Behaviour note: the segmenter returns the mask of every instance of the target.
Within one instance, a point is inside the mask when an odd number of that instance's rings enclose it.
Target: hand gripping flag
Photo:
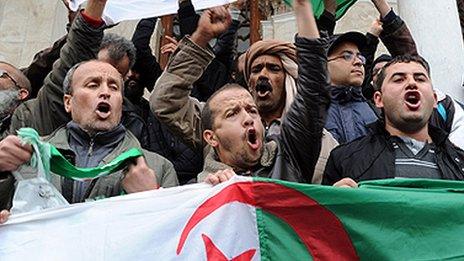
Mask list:
[[[29,164],[38,169],[43,169],[46,178],[49,179],[50,171],[58,175],[76,180],[94,179],[104,176],[122,169],[127,165],[127,162],[143,155],[139,149],[133,148],[126,151],[117,157],[108,164],[92,168],[81,168],[73,166],[58,150],[57,148],[50,144],[41,141],[37,132],[31,128],[21,128],[18,133],[19,138],[25,143],[32,145],[34,152]],[[43,167],[38,163],[43,162]]]
[[[463,199],[464,182],[404,179],[378,181],[362,183],[359,189],[338,188],[327,186],[301,184],[258,178],[236,177],[230,181],[211,188],[204,183],[127,195],[94,202],[75,204],[69,207],[26,215],[13,215],[7,223],[0,226],[0,256],[2,260],[265,260],[458,260],[464,256],[464,222]]]

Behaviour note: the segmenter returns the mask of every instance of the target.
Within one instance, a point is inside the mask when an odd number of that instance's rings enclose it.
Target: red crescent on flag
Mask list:
[[[188,236],[194,227],[202,220],[222,206],[234,202],[238,202],[257,207],[279,218],[288,224],[295,232],[304,244],[307,250],[314,260],[358,260],[359,258],[348,234],[339,219],[330,211],[311,198],[299,191],[279,184],[268,182],[250,182],[238,182],[230,185],[200,205],[190,218],[183,230],[179,241],[176,253],[179,255],[185,243]],[[297,209],[304,211],[295,211]]]

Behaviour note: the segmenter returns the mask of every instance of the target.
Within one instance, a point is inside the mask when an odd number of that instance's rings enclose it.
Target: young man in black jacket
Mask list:
[[[432,86],[430,76],[430,70],[426,61],[422,57],[405,55],[407,56],[398,56],[384,66],[379,75],[375,84],[378,88],[374,95],[375,105],[382,110],[384,115],[384,120],[376,122],[371,127],[373,132],[364,137],[334,149],[331,154],[324,175],[323,184],[330,185],[356,187],[359,181],[376,179],[395,178],[425,178],[459,180],[464,180],[464,152],[449,141],[443,131],[428,124],[434,108],[437,106],[437,96]]]

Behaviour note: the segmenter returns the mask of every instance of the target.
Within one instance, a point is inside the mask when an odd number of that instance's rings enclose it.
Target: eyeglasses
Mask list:
[[[13,77],[12,77],[4,70],[0,69],[0,78],[7,78],[11,80],[18,89],[21,89],[22,88]]]
[[[328,62],[338,59],[342,58],[346,61],[351,62],[356,57],[360,60],[363,65],[366,63],[366,59],[362,54],[358,53],[356,54],[350,51],[344,51],[341,55],[334,57],[330,59],[328,59]]]

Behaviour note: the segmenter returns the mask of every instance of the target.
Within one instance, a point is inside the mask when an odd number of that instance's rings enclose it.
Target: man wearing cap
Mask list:
[[[363,96],[361,87],[363,83],[365,74],[364,67],[366,60],[364,56],[360,52],[366,44],[366,36],[357,32],[348,32],[343,34],[333,36],[328,52],[328,68],[330,80],[330,93],[332,101],[329,109],[325,127],[334,137],[340,143],[345,143],[367,134],[367,130],[366,125],[377,120],[377,116],[366,100]]]

